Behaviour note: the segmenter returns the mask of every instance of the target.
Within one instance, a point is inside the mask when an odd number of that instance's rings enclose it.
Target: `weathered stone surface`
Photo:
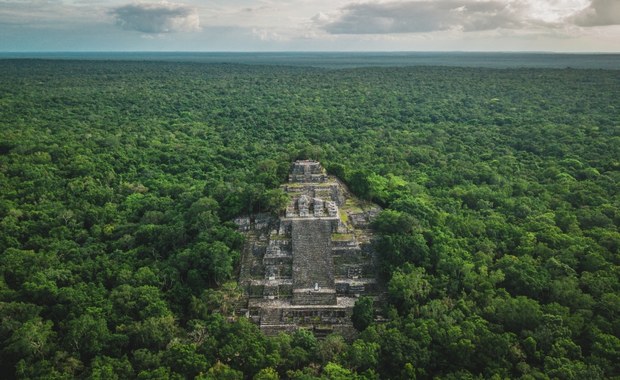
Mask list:
[[[247,315],[268,335],[300,328],[311,328],[319,337],[334,332],[349,336],[353,331],[350,318],[356,298],[363,294],[377,295],[378,291],[374,273],[374,254],[370,248],[371,233],[367,230],[368,223],[380,208],[375,205],[355,199],[337,178],[328,176],[318,161],[296,161],[292,166],[288,184],[281,186],[291,199],[284,215],[279,218],[271,218],[265,215],[238,218],[239,229],[247,235],[247,242],[241,260],[240,283],[245,290]]]
[[[292,225],[293,271],[293,283],[296,288],[313,288],[317,283],[319,288],[333,288],[334,284],[334,275],[333,260],[331,254],[331,234],[332,226],[330,220],[321,220],[312,219],[308,220],[293,220]]]
[[[307,160],[301,160],[295,162],[289,176],[289,182],[324,182],[327,178],[324,170],[321,166],[319,162],[315,161]]]

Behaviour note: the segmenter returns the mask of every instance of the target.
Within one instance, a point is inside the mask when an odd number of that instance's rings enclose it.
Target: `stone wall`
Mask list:
[[[337,304],[337,299],[335,287],[326,289],[322,288],[316,291],[315,288],[297,289],[293,289],[293,297],[291,301],[293,305],[333,305]]]
[[[302,160],[294,162],[289,178],[289,182],[324,182],[327,178],[325,173],[319,162],[310,160]]]

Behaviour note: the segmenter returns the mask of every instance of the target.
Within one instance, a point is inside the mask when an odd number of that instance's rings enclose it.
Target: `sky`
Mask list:
[[[0,0],[0,52],[105,51],[388,51],[540,51],[563,52],[620,52],[620,0],[290,0],[182,0],[178,1],[76,0]]]

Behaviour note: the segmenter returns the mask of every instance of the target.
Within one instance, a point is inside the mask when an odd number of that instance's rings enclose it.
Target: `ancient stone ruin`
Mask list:
[[[285,213],[279,217],[262,214],[239,218],[236,223],[246,233],[247,241],[241,260],[240,283],[244,290],[246,298],[242,310],[268,334],[300,328],[309,328],[319,335],[337,332],[346,335],[352,332],[351,314],[356,298],[363,294],[376,295],[376,286],[374,256],[369,244],[371,235],[367,225],[379,210],[377,206],[354,198],[336,177],[328,176],[318,161],[303,160],[294,162],[289,177],[289,182],[281,187],[289,196],[290,200]]]

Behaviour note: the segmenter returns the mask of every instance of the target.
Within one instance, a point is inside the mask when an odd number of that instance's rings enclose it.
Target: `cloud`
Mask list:
[[[574,15],[571,19],[576,25],[587,27],[594,26],[620,25],[620,0],[592,0],[589,6]]]
[[[521,0],[507,2],[496,0],[443,0],[439,1],[427,0],[418,1],[403,1],[379,3],[355,3],[344,7],[336,18],[325,22],[325,15],[315,16],[314,21],[327,32],[334,34],[378,34],[401,33],[417,33],[452,30],[473,31],[478,31],[500,29],[517,29],[540,25],[544,25],[545,21],[528,18],[530,7],[527,1]]]
[[[145,33],[161,33],[184,32],[196,31],[200,30],[199,16],[196,9],[182,4],[163,2],[158,4],[136,3],[115,8],[110,12],[116,19],[116,23],[123,28],[127,30],[133,30]]]

